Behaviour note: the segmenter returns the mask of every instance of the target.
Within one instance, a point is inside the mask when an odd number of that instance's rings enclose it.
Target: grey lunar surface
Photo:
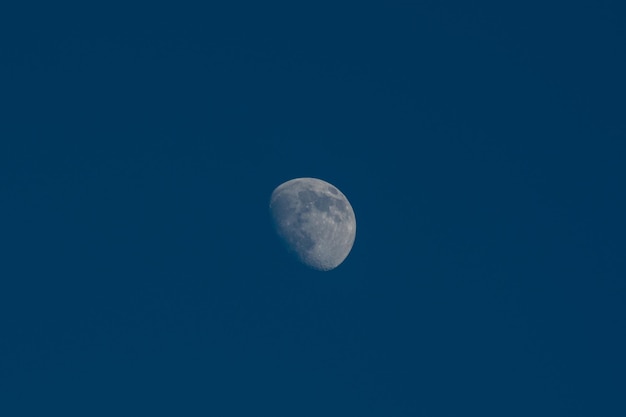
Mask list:
[[[344,194],[331,184],[315,178],[298,178],[286,182],[277,187],[273,192],[270,200],[270,211],[277,233],[287,246],[298,258],[303,263],[315,269],[325,271],[333,269],[342,263],[351,251],[356,236],[356,223],[354,211]]]

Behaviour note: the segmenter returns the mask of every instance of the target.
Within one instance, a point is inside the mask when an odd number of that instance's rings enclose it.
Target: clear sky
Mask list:
[[[0,416],[15,416],[545,416],[617,417],[626,415],[626,221],[626,33],[626,8],[620,1],[557,2],[422,1],[401,4],[222,2],[229,5],[135,4],[35,4],[0,9]],[[351,254],[339,268],[326,273],[309,270],[287,256],[272,230],[268,209],[270,193],[278,184],[296,177],[315,177],[333,183],[349,198],[357,217],[357,237]]]

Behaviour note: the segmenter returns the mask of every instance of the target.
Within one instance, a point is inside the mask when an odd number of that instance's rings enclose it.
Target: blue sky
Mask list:
[[[74,6],[7,7],[1,18],[0,229],[0,415],[62,415],[306,416],[310,415],[405,416],[624,416],[626,334],[625,195],[624,8],[617,2],[528,2],[518,5],[489,2],[426,2],[400,5],[283,4]],[[325,273],[308,270],[286,255],[272,230],[268,209],[270,193],[278,184],[296,177],[317,177],[334,184],[349,198],[357,216],[357,237],[351,254],[338,269]]]

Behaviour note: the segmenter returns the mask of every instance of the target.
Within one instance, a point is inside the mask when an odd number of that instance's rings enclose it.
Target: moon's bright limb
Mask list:
[[[354,211],[344,194],[335,187],[327,182],[313,178],[298,178],[286,182],[277,187],[272,193],[270,201],[270,211],[276,231],[291,252],[295,254],[301,262],[317,270],[327,271],[335,268],[343,262],[350,252],[354,242],[356,233],[356,223]]]

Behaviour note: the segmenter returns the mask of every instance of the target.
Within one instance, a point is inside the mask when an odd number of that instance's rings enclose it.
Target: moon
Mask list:
[[[344,261],[352,249],[356,234],[356,221],[353,209],[345,195],[330,183],[314,178],[296,178],[280,185],[273,191],[270,201],[270,212],[277,234],[289,249],[302,263],[316,270],[327,271],[334,269]]]

